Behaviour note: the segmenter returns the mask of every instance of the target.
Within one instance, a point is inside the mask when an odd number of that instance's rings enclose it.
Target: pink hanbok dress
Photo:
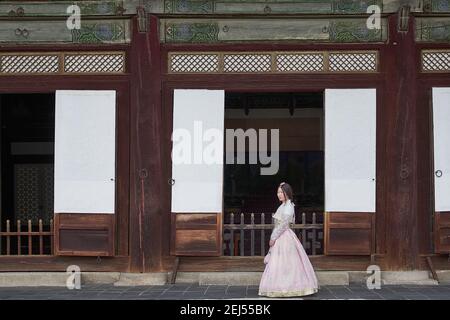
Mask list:
[[[294,210],[294,205],[289,199],[285,203],[281,204],[273,216],[275,224],[275,226],[271,235],[271,240],[275,240],[275,244],[269,249],[269,253],[265,257],[264,262],[266,266],[260,282],[259,291],[259,296],[276,297],[290,297],[310,295],[316,293],[319,288],[318,282],[314,270],[302,245],[295,233],[290,228],[290,224],[294,222],[295,217]]]

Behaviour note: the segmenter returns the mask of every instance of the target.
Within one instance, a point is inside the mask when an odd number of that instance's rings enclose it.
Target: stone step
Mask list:
[[[167,273],[152,273],[140,274],[111,272],[81,272],[81,284],[113,284],[117,286],[163,285],[167,283]],[[62,272],[7,272],[3,273],[0,273],[0,287],[66,287],[69,274]]]
[[[4,273],[0,273],[0,287],[25,287],[29,286],[36,287],[66,287],[66,282],[69,276],[67,273],[59,272],[6,272]]]
[[[431,279],[425,280],[417,280],[403,281],[383,280],[382,278],[382,284],[385,285],[418,285],[422,286],[429,285],[438,285],[439,283],[435,280]]]
[[[381,284],[388,285],[437,285],[438,283],[432,277],[431,273],[427,271],[382,271],[380,277],[381,275]],[[365,271],[349,271],[350,283],[363,284],[367,283],[368,276],[371,276]]]
[[[450,270],[440,270],[436,271],[436,272],[440,282],[445,283],[450,283]]]
[[[118,281],[114,282],[114,286],[145,286],[164,285],[167,283],[168,275],[167,273],[121,273]]]
[[[177,274],[177,279],[176,283],[197,283],[200,285],[259,285],[262,276],[262,272],[205,272],[197,273],[181,272]],[[322,271],[318,271],[316,274],[320,285],[349,285],[349,277],[348,272]]]
[[[147,273],[143,274],[137,273],[103,272],[83,272],[81,275],[81,284],[113,284],[116,286],[139,286],[162,285],[166,284],[172,273]],[[262,272],[178,272],[176,282],[179,283],[196,283],[202,285],[259,285],[262,274]],[[65,287],[69,275],[64,272],[6,272],[0,274],[0,287],[45,286]],[[402,271],[396,272],[388,271],[386,272],[381,272],[381,284],[388,285],[434,285],[438,284],[431,276],[430,272],[426,271]],[[317,277],[321,286],[328,285],[348,285],[351,283],[366,284],[368,275],[365,271],[316,271]],[[438,270],[437,273],[441,283],[446,283],[450,282],[450,270]]]
[[[329,286],[336,285],[344,285],[348,286],[350,282],[349,272],[333,271],[318,271],[317,270],[316,275],[321,286],[325,285]]]
[[[415,281],[426,280],[430,279],[431,275],[429,271],[425,271],[419,270],[421,271],[383,271],[382,274],[382,279],[390,281]]]
[[[438,285],[437,281],[433,280],[430,271],[386,271],[381,273],[382,284],[389,285],[405,285],[409,284],[416,285]]]

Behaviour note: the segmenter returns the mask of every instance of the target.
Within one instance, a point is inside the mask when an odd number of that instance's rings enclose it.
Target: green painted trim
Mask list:
[[[372,30],[368,29],[366,25],[366,21],[344,21],[335,20],[330,22],[330,26],[329,33],[331,42],[337,42],[341,43],[348,42],[376,42],[383,41],[382,35],[382,29],[375,30],[377,29]]]
[[[172,16],[192,14],[197,15],[245,14],[261,16],[273,14],[324,14],[328,15],[339,14],[365,14],[369,5],[378,5],[383,13],[396,13],[400,6],[408,2],[404,0],[82,0],[14,1],[0,1],[0,17],[60,17],[68,15],[66,11],[67,7],[75,3],[81,7],[82,15],[91,16],[124,16],[136,15],[136,7],[143,6],[148,13],[174,15]],[[450,0],[410,0],[413,12],[423,12],[436,15],[450,13]],[[423,1],[423,6],[419,6],[420,1]]]
[[[197,1],[189,0],[165,0],[164,13],[168,13],[173,14],[180,13],[184,14],[191,13],[201,13],[199,14],[215,13],[214,8],[214,1],[210,0],[195,0]]]
[[[192,23],[185,23],[182,22],[178,23],[166,23],[165,28],[166,42],[173,43],[177,42],[180,43],[210,43],[219,41],[218,36],[219,32],[219,28],[218,23],[210,22],[202,23],[198,22]]]
[[[107,1],[109,2],[91,3],[80,3],[81,14],[84,15],[112,15],[119,14],[120,10],[124,10],[123,5],[123,1]]]
[[[123,43],[130,42],[129,30],[126,25],[127,21],[114,21],[110,22],[106,21],[100,21],[88,22],[84,21],[82,25],[80,30],[72,30],[72,38],[74,43]]]
[[[380,7],[382,13],[383,9],[383,0],[356,0],[358,1],[352,0],[333,0],[333,13],[340,14],[356,14],[367,13],[367,8],[372,5],[376,5],[376,6]]]
[[[446,43],[450,42],[450,18],[418,18],[416,24],[416,41],[421,42],[441,42]]]
[[[423,11],[429,13],[449,13],[450,11],[450,0],[424,0],[424,5],[423,3],[424,8]]]
[[[223,14],[235,13],[258,14],[283,13],[288,14],[316,13],[321,14],[363,14],[367,12],[367,8],[371,5],[378,5],[382,11],[383,5],[383,0],[367,0],[363,1],[359,0],[285,0],[283,1],[271,0],[175,0],[164,0],[164,13],[169,14]],[[223,9],[227,6],[233,6],[233,9]]]
[[[14,18],[27,17],[55,17],[68,16],[67,9],[70,5],[75,4],[79,5],[81,11],[81,15],[94,16],[118,16],[136,14],[136,8],[137,4],[136,0],[120,0],[98,1],[62,1],[58,1],[36,2],[32,1],[24,2],[0,2],[0,17],[10,17]]]
[[[171,15],[188,14],[204,15],[217,14],[247,14],[256,15],[281,14],[365,14],[369,5],[379,5],[383,13],[393,13],[397,11],[399,6],[405,0],[89,0],[75,1],[71,0],[39,1],[0,1],[0,17],[17,17],[23,15],[29,17],[56,17],[67,16],[66,10],[68,6],[74,3],[79,4],[84,15],[101,15],[110,16],[135,15],[137,6],[144,6],[147,12],[155,14],[167,14]],[[19,7],[25,10],[20,14],[16,12]],[[445,0],[423,0],[427,1],[447,1]]]
[[[349,18],[347,19],[298,19],[294,20],[284,19],[273,20],[267,19],[252,20],[236,19],[227,20],[223,19],[173,19],[160,21],[161,42],[172,43],[206,43],[229,42],[274,41],[314,41],[342,43],[377,42],[384,42],[387,38],[387,20],[383,19],[379,30],[368,29],[364,18]]]

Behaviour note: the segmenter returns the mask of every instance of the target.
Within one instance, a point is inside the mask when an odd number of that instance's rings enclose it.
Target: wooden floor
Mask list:
[[[180,257],[179,267],[178,271],[183,272],[219,272],[228,271],[241,272],[263,271],[264,269],[263,257]],[[357,257],[358,256],[346,257],[310,256],[310,259],[313,265],[316,270],[366,270],[371,263],[370,258],[365,256]],[[173,265],[173,258],[167,257],[165,260],[165,267],[167,268],[171,265]]]
[[[219,272],[230,271],[241,272],[264,271],[263,257],[180,257],[178,272]],[[374,256],[372,261],[369,256],[322,256],[309,256],[310,260],[315,270],[334,271],[365,271],[369,265],[378,265],[383,270],[387,270],[385,266],[384,256]],[[450,263],[447,256],[430,255],[436,270],[450,270]],[[170,270],[170,266],[173,266],[174,257],[166,257],[164,263],[164,267]],[[426,256],[421,256],[421,262],[420,269],[425,270],[430,270],[426,261]]]
[[[109,258],[83,257],[34,256],[0,256],[0,272],[30,272],[34,271],[65,272],[68,266],[72,265],[76,265],[80,266],[81,270],[87,272],[129,272],[130,258],[126,256]],[[180,257],[178,272],[204,272],[245,271],[249,272],[256,271],[264,271],[263,257]],[[368,266],[374,264],[380,266],[381,270],[386,270],[383,256],[375,256],[373,261],[367,256],[322,256],[309,256],[310,260],[316,270],[357,271],[362,271],[366,270]],[[449,256],[443,255],[422,255],[420,261],[420,269],[425,270],[430,270],[425,257],[430,257],[436,270],[450,270],[450,263]],[[175,260],[174,256],[168,256],[163,259],[162,270],[154,270],[159,272],[164,271],[172,271]]]

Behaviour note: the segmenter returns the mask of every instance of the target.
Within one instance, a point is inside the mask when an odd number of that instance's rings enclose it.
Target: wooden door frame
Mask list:
[[[339,88],[377,88],[377,173],[376,228],[379,235],[373,245],[381,257],[385,246],[384,239],[384,214],[383,203],[384,199],[383,190],[384,178],[382,174],[384,166],[384,130],[379,130],[382,128],[384,111],[383,106],[385,79],[382,68],[379,73],[369,74],[307,74],[237,75],[187,75],[167,74],[167,58],[169,52],[178,51],[239,51],[243,50],[254,51],[281,51],[293,48],[285,45],[268,50],[267,46],[261,45],[248,45],[228,46],[219,45],[206,47],[201,45],[175,46],[169,45],[163,46],[162,67],[165,72],[162,76],[162,93],[164,138],[162,142],[163,148],[163,159],[165,164],[163,182],[171,177],[171,161],[170,157],[171,147],[170,137],[172,125],[173,89],[213,89],[233,92],[322,92],[326,89]],[[321,264],[326,264],[333,261],[349,268],[344,257],[312,257]],[[351,46],[352,50],[379,50],[381,64],[383,55],[383,45],[369,45]],[[350,50],[348,45],[308,45],[310,51],[312,46],[317,50],[330,50],[343,49]],[[163,212],[170,212],[170,188],[164,192],[167,196],[164,201]],[[163,234],[167,232],[170,234],[170,221],[168,214],[164,214],[163,223]],[[202,258],[202,261],[223,261],[234,258],[238,265],[242,258],[222,257],[216,258]],[[167,246],[163,251],[163,260],[167,261],[171,259]],[[301,51],[303,47],[297,45],[294,50]],[[248,257],[255,261],[259,261],[259,258]],[[189,258],[189,261],[195,261],[195,258]]]
[[[420,252],[422,256],[432,256],[434,261],[443,261],[444,257],[436,253],[437,239],[437,234],[436,230],[437,219],[434,200],[435,199],[434,176],[434,134],[433,111],[433,100],[432,91],[433,87],[450,87],[449,73],[438,72],[432,73],[423,73],[419,68],[418,73],[417,97],[419,117],[422,121],[418,123],[420,131],[418,132],[419,136],[418,152],[421,159],[419,162],[420,168],[419,174],[422,179],[422,183],[418,186],[422,190],[418,196],[423,200],[419,202],[423,207],[422,213],[419,217],[420,221],[419,225],[420,229],[419,235],[420,239]],[[420,60],[422,50],[436,50],[443,49],[450,50],[450,44],[416,44],[416,55]]]
[[[130,207],[129,202],[130,176],[129,172],[130,160],[129,146],[130,142],[130,84],[129,75],[124,75],[98,75],[92,76],[88,75],[72,76],[59,75],[49,76],[29,75],[13,76],[2,76],[2,79],[9,80],[0,82],[0,94],[13,93],[17,94],[38,93],[53,93],[57,90],[116,90],[117,94],[116,110],[117,114],[116,141],[117,146],[116,157],[116,212],[115,216],[117,228],[116,233],[116,252],[114,257],[98,261],[96,257],[25,256],[18,257],[10,256],[0,256],[0,271],[31,271],[35,270],[64,271],[68,263],[80,265],[82,271],[129,271],[129,233]],[[28,51],[39,52],[39,50],[27,48]],[[19,265],[25,261],[27,265]]]
[[[418,53],[416,49],[414,18],[409,19],[408,32],[397,32],[398,14],[388,16],[389,30],[388,40],[384,43],[361,43],[347,44],[325,43],[256,43],[234,44],[230,43],[214,44],[167,44],[155,43],[159,40],[152,37],[152,43],[160,49],[158,57],[161,82],[159,88],[162,92],[161,109],[167,108],[168,90],[175,88],[204,88],[233,90],[260,91],[261,84],[270,91],[297,90],[301,88],[308,90],[328,88],[358,88],[362,82],[368,87],[377,87],[377,128],[383,128],[377,131],[377,194],[375,260],[380,266],[390,270],[397,270],[423,268],[424,264],[420,256],[419,248],[427,247],[429,235],[422,236],[419,230],[427,230],[429,223],[419,224],[429,218],[429,190],[421,194],[422,186],[418,186],[419,179],[430,179],[427,164],[420,163],[424,156],[418,151],[426,149],[422,140],[417,140],[416,130],[420,130],[421,137],[426,128],[416,121],[423,111],[416,107],[417,102],[414,92],[418,93]],[[243,51],[247,52],[294,51],[315,51],[318,50],[348,51],[355,50],[379,50],[379,73],[368,75],[323,74],[255,75],[183,75],[167,74],[167,56],[169,51],[192,52],[206,52]],[[170,200],[166,194],[163,201],[160,216],[157,220],[162,230],[166,231],[170,219],[167,213]],[[156,261],[164,261],[167,257],[169,239],[162,233],[155,236],[155,240],[162,244]],[[167,162],[167,135],[167,121],[163,120],[164,134],[161,162]],[[169,173],[163,166],[161,181],[167,181]],[[407,236],[411,241],[402,241]],[[408,114],[408,118],[398,116]],[[342,263],[331,267],[346,265]]]

